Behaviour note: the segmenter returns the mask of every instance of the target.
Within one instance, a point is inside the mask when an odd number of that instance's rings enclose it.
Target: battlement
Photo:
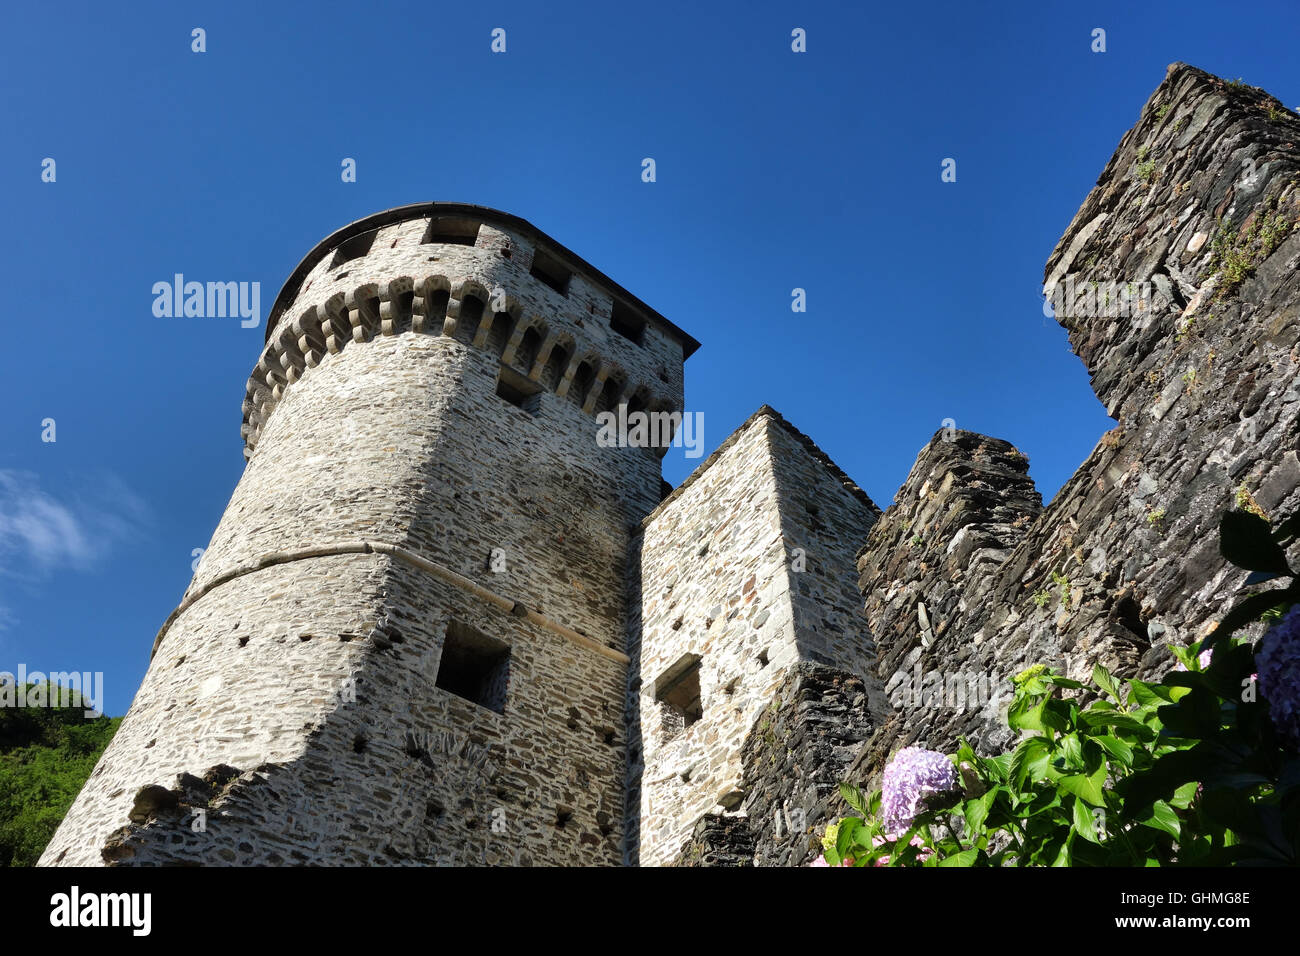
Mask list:
[[[565,399],[590,416],[626,404],[629,411],[672,412],[682,409],[681,362],[699,347],[694,339],[590,265],[523,220],[484,207],[446,202],[397,207],[360,220],[332,234],[305,257],[281,290],[267,320],[267,344],[246,386],[242,428],[246,458],[252,455],[267,421],[290,385],[348,345],[406,333],[446,337],[496,356],[501,364],[499,393],[521,406],[543,391]]]

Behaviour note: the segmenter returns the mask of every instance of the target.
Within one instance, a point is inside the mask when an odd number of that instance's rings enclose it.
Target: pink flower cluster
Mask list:
[[[917,856],[918,862],[923,862],[928,859],[933,853],[929,850],[923,848]],[[873,865],[877,866],[888,866],[890,858],[887,854],[878,858]],[[923,847],[923,841],[918,833],[910,840],[910,845],[918,847]],[[874,846],[880,846],[887,842],[883,837],[876,837],[873,841]]]

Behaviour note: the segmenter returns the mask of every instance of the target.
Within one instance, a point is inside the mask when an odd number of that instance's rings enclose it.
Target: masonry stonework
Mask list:
[[[630,790],[640,798],[639,831],[629,842],[635,858],[646,865],[673,861],[702,815],[740,811],[745,795],[741,749],[747,733],[791,668],[802,660],[824,661],[869,678],[874,674],[874,650],[853,584],[852,557],[880,510],[807,439],[766,406],[743,425],[645,520],[639,544],[639,643],[630,713],[640,716],[628,736],[641,759],[633,761]],[[694,667],[698,714],[683,715],[671,692],[684,667]]]

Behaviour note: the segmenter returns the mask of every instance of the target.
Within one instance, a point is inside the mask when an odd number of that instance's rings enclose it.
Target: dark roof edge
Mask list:
[[[303,258],[284,283],[267,317],[265,337],[267,341],[284,310],[296,296],[298,290],[307,275],[328,252],[353,236],[395,223],[435,215],[456,215],[504,226],[542,243],[558,254],[642,312],[653,322],[668,330],[683,346],[683,359],[688,358],[701,346],[697,340],[585,260],[524,219],[492,208],[473,204],[449,202],[427,202],[395,207],[372,214],[342,227],[322,240]]]
[[[868,506],[875,515],[879,516],[882,512],[866,492],[862,489],[841,469],[806,435],[796,428],[771,406],[764,404],[730,434],[707,459],[698,466],[690,475],[656,506],[639,524],[640,529],[644,529],[731,448],[745,431],[759,418],[769,418],[785,430],[848,491]]]

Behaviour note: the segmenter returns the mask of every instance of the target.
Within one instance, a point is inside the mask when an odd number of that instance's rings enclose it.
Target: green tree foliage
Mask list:
[[[67,707],[0,707],[0,866],[34,866],[120,724],[122,718],[86,718],[84,703],[73,693]]]

